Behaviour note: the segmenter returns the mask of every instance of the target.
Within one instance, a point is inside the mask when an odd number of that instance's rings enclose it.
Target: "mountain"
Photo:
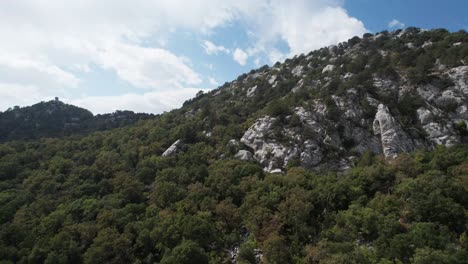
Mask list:
[[[114,113],[95,116],[88,110],[64,103],[57,99],[47,102],[43,102],[27,107],[15,107],[4,112],[0,112],[0,141],[35,139],[43,137],[60,137],[87,133],[121,127],[132,124],[140,120],[148,119],[154,116],[150,114],[136,114],[130,111],[118,111]]]
[[[282,172],[289,164],[300,165],[312,170],[349,169],[357,158],[368,150],[392,159],[402,152],[410,152],[420,148],[431,149],[437,145],[452,146],[466,141],[466,123],[468,119],[468,64],[467,34],[463,32],[449,34],[446,30],[425,31],[414,28],[392,32],[384,32],[374,35],[367,34],[361,39],[356,37],[345,43],[325,48],[278,63],[271,67],[264,67],[246,74],[214,91],[195,99],[185,107],[187,119],[205,118],[203,130],[214,131],[220,123],[242,124],[239,133],[232,136],[233,142],[242,152],[244,158],[253,158],[268,172]]]
[[[465,263],[468,258],[468,147],[465,143],[468,135],[468,35],[465,31],[449,32],[443,29],[429,30],[407,29],[355,37],[343,43],[296,56],[281,63],[256,69],[208,93],[200,93],[180,108],[124,127],[63,138],[43,138],[0,143],[0,257],[8,263],[378,263]],[[75,114],[59,118],[61,124],[70,122],[68,117],[90,118],[90,112],[73,108]]]

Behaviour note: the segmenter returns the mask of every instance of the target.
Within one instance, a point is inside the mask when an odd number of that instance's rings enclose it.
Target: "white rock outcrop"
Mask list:
[[[252,153],[246,150],[239,150],[235,155],[234,157],[237,159],[244,160],[244,161],[248,161],[253,160],[253,156]]]
[[[388,107],[382,104],[380,104],[373,123],[373,130],[375,135],[379,135],[381,140],[382,147],[382,151],[386,158],[395,158],[399,154],[403,152],[409,152],[415,149],[414,144],[409,136],[405,132],[400,125],[390,113]]]
[[[330,65],[327,65],[323,68],[322,73],[322,74],[328,72],[332,71],[337,67],[334,65],[328,64]]]
[[[257,86],[258,85],[254,86],[248,89],[246,95],[248,97],[253,97],[255,94],[256,88],[257,90]]]
[[[426,139],[433,145],[437,145],[441,144],[447,146],[451,146],[460,143],[460,138],[451,124],[448,123],[444,124],[437,120],[443,120],[442,116],[442,112],[435,109],[435,108],[430,110],[424,107],[422,107],[417,110],[417,116],[420,123],[422,127],[426,133]]]
[[[231,139],[227,144],[228,147],[239,147],[240,145],[239,141],[235,139]]]
[[[293,69],[291,73],[295,76],[298,77],[302,76],[303,68],[303,66],[299,65],[297,66]]]
[[[308,135],[304,136],[297,128],[293,129],[282,127],[281,132],[282,136],[287,138],[286,142],[279,142],[274,133],[274,124],[277,118],[266,116],[257,120],[244,134],[240,141],[249,147],[254,151],[253,157],[263,168],[266,172],[278,172],[284,169],[290,160],[296,159],[301,165],[307,168],[313,169],[319,165],[324,157],[323,150],[321,144],[327,144],[325,138],[331,138],[327,136],[324,129],[315,119],[320,118],[320,114],[307,111],[301,107],[295,108],[295,114],[300,118],[301,126],[307,127]]]
[[[321,150],[319,145],[315,142],[311,140],[306,140],[304,143],[304,149],[305,150],[300,153],[300,161],[303,166],[310,168],[316,166],[321,162],[323,158],[323,154]]]
[[[173,156],[179,152],[182,146],[183,145],[182,140],[178,139],[180,140],[175,141],[169,148],[165,150],[162,154],[163,157],[168,157]]]
[[[254,150],[254,157],[261,165],[265,171],[270,172],[274,171],[276,169],[281,169],[287,164],[288,160],[297,155],[297,149],[287,147],[272,139],[271,140],[273,131],[272,126],[276,119],[268,116],[258,119],[244,134],[240,141]]]
[[[278,75],[273,75],[268,79],[268,83],[271,85],[273,85],[275,83],[277,76]]]
[[[468,95],[468,66],[462,66],[454,68],[453,68],[448,71],[448,74],[450,78],[454,83],[455,84],[455,88],[454,89],[461,92],[462,94],[467,95]]]

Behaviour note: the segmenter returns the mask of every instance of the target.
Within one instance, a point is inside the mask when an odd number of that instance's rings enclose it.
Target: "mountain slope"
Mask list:
[[[463,31],[452,33],[442,30],[424,31],[410,27],[404,31],[387,32],[355,38],[334,47],[329,47],[250,72],[216,90],[187,101],[182,108],[124,127],[75,137],[6,142],[0,145],[0,259],[8,263],[384,263],[465,263],[468,258],[468,146],[462,144],[466,139],[468,34]]]
[[[27,107],[17,107],[8,110],[0,114],[0,141],[18,140],[27,139],[35,139],[43,137],[57,137],[73,135],[77,135],[90,132],[110,129],[132,124],[139,120],[151,118],[153,115],[145,114],[136,114],[130,111],[118,111],[114,113],[94,116],[90,111],[72,105],[66,104],[56,99],[55,101],[43,102]]]
[[[354,160],[368,150],[392,158],[402,152],[407,152],[422,148],[432,148],[439,143],[448,146],[464,142],[468,117],[468,68],[465,64],[468,60],[467,36],[465,32],[451,33],[443,30],[423,31],[413,27],[403,31],[383,32],[374,36],[368,34],[361,39],[356,37],[345,43],[316,51],[287,60],[283,63],[253,71],[194,101],[190,106],[204,118],[214,122],[229,111],[238,112],[238,120],[251,126],[242,136],[237,138],[261,165],[268,171],[284,170],[290,161],[311,169],[346,169],[351,167]]]

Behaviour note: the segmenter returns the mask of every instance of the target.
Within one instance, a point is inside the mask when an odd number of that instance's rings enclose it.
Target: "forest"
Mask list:
[[[468,147],[464,145],[451,148],[439,147],[433,151],[421,151],[408,155],[403,155],[390,164],[369,152],[362,156],[355,168],[343,174],[332,173],[312,173],[299,167],[289,167],[285,175],[264,173],[256,163],[229,159],[214,161],[212,146],[202,142],[192,145],[184,153],[174,157],[148,156],[136,164],[137,153],[134,144],[123,145],[128,139],[109,132],[108,138],[98,134],[77,140],[47,140],[32,143],[14,142],[0,146],[1,207],[0,252],[2,263],[230,263],[232,257],[229,253],[236,250],[238,263],[255,263],[260,253],[266,263],[464,263],[468,258],[467,210],[468,206]],[[139,146],[141,152],[145,147]]]

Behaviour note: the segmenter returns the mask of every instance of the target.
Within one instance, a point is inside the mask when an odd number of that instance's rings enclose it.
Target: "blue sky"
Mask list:
[[[0,112],[14,105],[28,105],[57,96],[64,101],[90,109],[94,113],[112,112],[118,109],[158,113],[178,107],[200,90],[208,91],[254,68],[322,47],[337,43],[367,32],[376,32],[411,26],[426,28],[446,28],[452,31],[463,29],[468,30],[468,1],[462,0],[429,1],[417,0],[302,0],[283,1],[279,0],[224,0],[136,0],[132,1],[116,0],[88,0],[72,1],[50,0],[16,0],[3,2],[0,11],[0,33],[2,37],[0,44]]]
[[[370,31],[376,32],[381,31],[387,28],[389,21],[396,19],[408,26],[413,26],[430,29],[433,28],[445,28],[452,31],[456,31],[462,29],[468,30],[468,1],[464,0],[446,0],[444,1],[434,0],[349,0],[344,2],[344,6],[350,15],[356,17],[362,21]]]

